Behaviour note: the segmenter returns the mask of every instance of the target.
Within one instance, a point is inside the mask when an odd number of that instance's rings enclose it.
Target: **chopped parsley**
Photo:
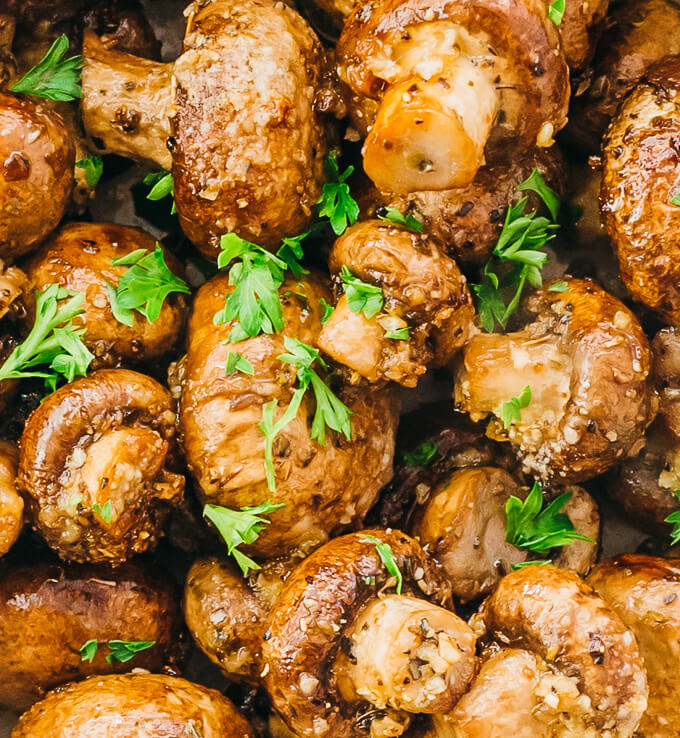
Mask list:
[[[9,87],[12,92],[28,94],[32,96],[67,102],[82,98],[81,73],[84,62],[82,55],[64,58],[70,44],[66,35],[62,34],[54,42],[44,57],[19,80]]]
[[[407,466],[416,467],[422,467],[429,466],[438,451],[439,445],[436,441],[426,441],[422,443],[411,452],[403,452],[402,459]]]
[[[337,151],[331,151],[324,162],[324,170],[328,181],[323,185],[322,194],[316,204],[319,209],[319,216],[328,218],[332,229],[337,236],[341,235],[348,227],[357,221],[360,210],[358,204],[351,195],[349,186],[346,181],[354,171],[354,166],[349,166],[341,173],[339,168]]]
[[[109,500],[102,506],[95,502],[92,506],[93,511],[106,523],[110,525],[112,513],[112,508],[111,501]]]
[[[0,368],[0,381],[7,379],[43,378],[47,388],[54,391],[59,378],[64,378],[69,383],[77,376],[84,376],[94,357],[82,341],[82,337],[85,332],[85,327],[76,328],[72,320],[83,313],[84,295],[61,287],[56,284],[50,284],[42,293],[36,292],[35,322],[26,339],[13,350]],[[52,371],[34,370],[34,367],[45,365]]]
[[[375,536],[363,536],[361,540],[375,544],[377,553],[382,563],[390,575],[396,578],[397,583],[396,588],[397,594],[401,595],[403,584],[403,576],[394,558],[393,553],[389,544],[379,541]]]
[[[397,208],[386,206],[376,209],[376,214],[379,219],[403,226],[412,231],[419,233],[423,231],[423,223],[411,213],[402,214]]]
[[[680,207],[680,190],[678,190],[672,197],[669,202],[675,206]]]
[[[174,187],[173,176],[171,172],[162,171],[147,174],[144,178],[144,184],[152,188],[145,197],[151,201],[159,201],[169,196],[173,198],[171,210],[171,214],[176,214],[176,206],[174,198]]]
[[[504,426],[507,430],[513,422],[521,422],[521,411],[530,405],[532,397],[531,388],[527,384],[518,397],[514,397],[504,403],[498,408],[494,412],[502,418]]]
[[[127,663],[138,653],[154,646],[156,641],[132,641],[112,640],[107,643],[110,652],[106,657],[106,661],[111,665],[115,659],[121,663]]]
[[[511,570],[515,571],[521,569],[534,565],[543,566],[553,564],[552,560],[548,559],[549,560],[534,560],[526,561],[511,565]]]
[[[252,375],[254,374],[254,369],[252,363],[249,361],[238,352],[230,352],[227,357],[227,360],[225,370],[227,376],[240,372],[245,374]]]
[[[93,156],[80,160],[75,163],[76,167],[84,170],[87,183],[90,188],[95,188],[102,176],[104,167],[102,158],[98,156]]]
[[[569,287],[567,282],[561,281],[552,284],[548,288],[547,292],[562,293],[568,291]]]
[[[665,522],[673,524],[673,528],[670,535],[671,537],[671,545],[676,545],[680,540],[680,510],[679,510],[672,513],[665,518]],[[680,490],[675,490],[674,493],[676,497],[680,500]]]
[[[404,327],[399,329],[388,331],[385,334],[385,338],[396,340],[407,341],[410,339],[410,331],[408,327]]]
[[[347,267],[342,265],[340,277],[343,283],[343,289],[346,296],[350,310],[355,313],[363,313],[367,319],[370,319],[380,312],[384,303],[384,297],[382,289],[377,286],[364,282],[353,274]]]
[[[541,486],[535,482],[524,502],[515,496],[511,496],[506,503],[505,510],[507,522],[506,529],[506,541],[514,546],[543,554],[553,548],[568,545],[579,539],[593,544],[592,539],[574,530],[573,524],[567,515],[561,512],[572,496],[572,491],[564,492],[558,496],[543,509],[543,495]]]
[[[92,639],[87,641],[83,644],[79,650],[81,657],[81,661],[92,662],[98,650],[98,640]]]
[[[560,26],[565,12],[566,0],[555,0],[548,8],[547,13],[548,17],[556,26]]]
[[[322,297],[318,302],[323,311],[321,318],[322,325],[325,325],[327,321],[328,321],[334,310],[333,306],[331,305]]]
[[[274,504],[268,501],[258,506],[241,508],[241,510],[234,510],[222,506],[209,504],[204,507],[203,515],[214,524],[227,545],[228,554],[234,557],[244,576],[251,570],[260,569],[260,565],[237,549],[240,544],[251,544],[256,541],[260,532],[271,522],[262,515],[268,515],[286,506],[282,504]]]

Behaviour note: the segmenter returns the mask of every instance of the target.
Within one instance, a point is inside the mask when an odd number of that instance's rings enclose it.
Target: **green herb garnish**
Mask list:
[[[569,288],[568,283],[563,281],[555,283],[548,287],[548,292],[561,293],[566,292]]]
[[[342,265],[340,277],[343,283],[343,289],[346,296],[350,310],[355,313],[363,313],[367,319],[371,319],[382,309],[384,302],[383,290],[380,287],[364,282],[353,274],[347,267]]]
[[[357,221],[360,210],[358,205],[351,195],[349,186],[346,181],[354,171],[354,166],[348,166],[344,172],[340,173],[338,162],[338,155],[337,151],[331,151],[324,162],[324,170],[329,181],[323,185],[322,194],[316,204],[319,208],[319,216],[328,217],[331,227],[336,235],[341,235],[348,227]]]
[[[145,197],[151,201],[159,201],[169,196],[173,198],[171,209],[171,214],[176,214],[176,206],[174,198],[174,187],[173,176],[171,172],[162,171],[147,174],[144,178],[144,184],[152,188]]]
[[[412,231],[419,233],[423,231],[423,223],[411,213],[402,214],[397,208],[386,206],[376,209],[376,214],[379,219],[403,226]]]
[[[43,378],[47,388],[54,391],[58,380],[61,376],[69,383],[77,376],[84,376],[94,357],[80,339],[85,332],[85,327],[76,328],[73,322],[74,318],[83,314],[84,295],[61,287],[51,283],[42,293],[36,292],[35,322],[29,334],[24,341],[13,350],[0,368],[0,381],[7,379]],[[33,370],[33,366],[47,365],[52,372]]]
[[[67,102],[82,98],[81,73],[84,62],[82,55],[77,55],[64,59],[69,47],[69,41],[66,35],[62,34],[54,42],[44,57],[19,80],[10,86],[11,92],[22,93],[51,100]]]
[[[87,641],[80,647],[79,652],[81,656],[81,661],[92,662],[97,652],[98,648],[98,641],[93,639]]]
[[[678,190],[675,194],[670,200],[670,203],[676,206],[680,207],[680,190]]]
[[[388,331],[385,334],[385,338],[396,340],[407,341],[410,339],[410,331],[408,327],[404,327],[399,329]]]
[[[107,643],[110,652],[106,657],[106,661],[111,665],[115,659],[121,663],[126,663],[135,657],[135,655],[154,646],[157,641],[132,641],[112,640]]]
[[[230,352],[227,357],[226,368],[225,367],[226,375],[228,376],[238,372],[250,375],[254,375],[254,369],[252,363],[249,361],[238,352]]]
[[[420,466],[422,467],[429,466],[434,457],[438,451],[439,445],[436,441],[426,441],[422,443],[411,452],[404,452],[402,455],[403,462],[408,466],[416,467]]]
[[[579,539],[593,544],[592,539],[574,530],[573,524],[567,515],[560,512],[573,496],[571,491],[560,494],[542,510],[543,496],[541,486],[535,482],[525,501],[512,495],[506,503],[505,509],[507,522],[506,531],[506,541],[520,548],[529,549],[542,555],[553,548],[568,545]]]
[[[162,248],[157,244],[154,252],[150,253],[145,249],[139,249],[112,260],[112,266],[126,266],[130,267],[119,279],[113,300],[109,289],[109,300],[114,317],[126,325],[132,325],[131,310],[136,310],[152,324],[159,316],[165,299],[172,293],[190,293],[190,289],[184,281],[173,273],[167,266]]]
[[[333,306],[331,305],[322,297],[318,302],[321,307],[323,311],[321,318],[322,325],[325,325],[327,321],[328,321],[334,310]]]
[[[566,0],[554,0],[554,2],[548,7],[547,12],[548,17],[556,26],[560,26],[565,12]]]
[[[548,559],[549,560],[534,560],[522,562],[515,564],[511,564],[511,570],[515,571],[521,569],[531,566],[536,565],[543,566],[553,564],[552,560]]]
[[[380,541],[376,537],[370,536],[363,536],[361,540],[375,544],[376,550],[381,561],[390,575],[396,578],[397,582],[396,590],[399,595],[402,593],[403,579],[402,574],[394,558],[393,553],[389,544]]]
[[[112,513],[112,505],[109,499],[102,507],[98,503],[94,503],[92,506],[93,511],[106,523],[110,525]]]
[[[680,540],[680,510],[679,510],[672,513],[665,518],[665,522],[673,524],[673,528],[670,535],[671,537],[671,545],[676,545]],[[680,490],[675,490],[674,493],[676,497],[680,500]]]
[[[102,176],[104,167],[102,158],[98,156],[92,156],[75,162],[75,166],[84,170],[87,183],[90,188],[95,188]]]
[[[258,506],[243,508],[239,511],[216,505],[205,505],[203,515],[213,523],[228,546],[228,554],[233,556],[245,577],[250,570],[260,569],[259,565],[236,548],[242,544],[251,544],[257,540],[259,534],[270,521],[262,516],[267,515],[286,506],[282,504],[274,504],[268,501]]]
[[[527,384],[518,397],[514,397],[504,403],[493,412],[502,417],[503,423],[506,430],[514,422],[521,422],[521,410],[526,408],[530,405],[532,397],[531,388]]]

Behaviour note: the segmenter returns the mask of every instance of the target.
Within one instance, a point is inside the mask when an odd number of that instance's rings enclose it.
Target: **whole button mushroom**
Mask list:
[[[214,0],[194,3],[187,8],[187,28],[182,55],[172,64],[156,63],[107,48],[92,34],[86,34],[84,46],[83,115],[87,133],[100,139],[107,150],[156,162],[166,170],[172,168],[175,198],[180,222],[189,239],[208,257],[217,256],[220,235],[231,231],[265,246],[275,246],[283,237],[301,232],[311,219],[311,208],[321,194],[323,160],[326,150],[324,126],[314,112],[314,100],[324,53],[317,38],[297,12],[281,2],[263,1]]]
[[[678,657],[678,629],[680,625],[680,560],[633,554],[625,554],[600,562],[593,570],[588,578],[588,583],[634,633],[645,665],[649,687],[649,703],[640,723],[639,735],[669,738],[677,734],[677,725],[680,718],[680,682],[676,665]]]
[[[349,298],[348,289],[324,325],[319,338],[319,347],[332,358],[371,382],[388,379],[413,388],[428,366],[445,366],[476,330],[473,323],[475,312],[466,281],[453,260],[443,254],[433,239],[404,227],[377,220],[371,220],[354,225],[336,241],[331,252],[329,265],[331,273],[340,284],[348,271],[349,287],[356,278],[369,285],[382,300],[381,307],[358,309]]]
[[[629,738],[634,735],[647,705],[648,689],[644,662],[633,634],[603,600],[575,574],[550,566],[530,566],[511,573],[503,579],[495,593],[486,600],[473,620],[483,634],[480,641],[488,647],[488,657],[471,686],[449,715],[434,720],[438,730],[427,736],[467,738],[501,738],[510,732],[523,738],[549,738],[557,735],[620,738]]]
[[[150,377],[125,369],[103,369],[62,387],[47,397],[28,419],[20,443],[21,450],[17,486],[25,500],[30,522],[63,559],[86,563],[107,562],[117,564],[155,544],[171,506],[183,499],[184,477],[176,473],[175,416],[170,393]]]
[[[173,583],[163,572],[128,563],[114,569],[103,566],[38,564],[5,567],[0,576],[0,667],[5,677],[0,685],[0,705],[11,710],[25,710],[56,686],[95,674],[120,673],[136,668],[159,671],[163,668],[177,669],[181,662],[183,624],[177,593]],[[123,650],[116,650],[116,642],[140,643],[144,646],[128,660]]]
[[[429,499],[416,514],[412,532],[426,549],[442,566],[448,577],[454,595],[465,602],[491,593],[501,579],[512,567],[527,561],[531,552],[507,541],[508,522],[506,512],[506,504],[511,496],[526,500],[528,489],[521,486],[503,469],[482,466],[477,468],[460,469],[447,476],[433,491]],[[568,489],[572,496],[561,510],[571,521],[576,531],[596,541],[599,534],[599,516],[596,503],[586,491],[580,488]],[[597,554],[597,543],[579,540],[562,547],[551,558],[556,565],[586,574],[594,562]]]
[[[351,437],[329,429],[323,440],[313,438],[312,418],[316,416],[315,395],[306,391],[299,412],[276,436],[272,445],[272,483],[268,483],[265,459],[265,435],[260,427],[265,407],[276,399],[276,418],[280,419],[290,404],[297,385],[297,371],[279,358],[287,352],[286,340],[300,341],[314,352],[321,329],[322,301],[332,299],[324,281],[314,274],[284,281],[279,290],[284,325],[280,333],[259,335],[234,343],[227,342],[236,321],[215,324],[215,316],[225,308],[225,298],[234,291],[226,273],[221,273],[201,287],[194,301],[188,331],[188,351],[181,380],[180,429],[186,462],[197,483],[201,502],[236,509],[270,503],[284,505],[270,516],[270,523],[244,551],[267,558],[323,542],[331,536],[361,522],[391,474],[397,418],[395,397],[388,388],[373,390],[364,385],[353,386],[331,380],[336,395],[350,410]],[[228,356],[236,352],[253,367],[246,372],[226,371]]]
[[[521,331],[505,334],[479,334],[465,347],[455,380],[454,393],[456,404],[476,421],[494,413],[486,433],[500,440],[510,440],[526,471],[543,480],[565,485],[587,480],[611,468],[626,457],[638,454],[644,443],[644,433],[656,414],[659,400],[649,378],[651,360],[648,340],[633,313],[620,302],[594,283],[583,280],[569,279],[565,282],[547,284],[528,299],[527,308],[531,320]],[[523,393],[526,405],[509,424],[500,421],[504,403],[518,403]]]
[[[28,297],[33,297],[36,290],[42,292],[50,283],[84,294],[84,315],[77,320],[84,322],[83,342],[94,355],[93,368],[148,362],[158,359],[173,349],[179,340],[188,306],[184,293],[190,291],[181,279],[183,272],[176,258],[142,230],[111,223],[70,223],[61,227],[24,266],[29,279]],[[121,322],[112,308],[112,293],[119,285],[119,281],[134,264],[117,265],[113,262],[140,249],[152,254],[159,249],[160,255],[154,266],[161,260],[168,268],[142,271],[137,276],[146,278],[158,289],[166,287],[174,289],[162,302],[158,316],[145,316],[137,310],[131,310],[126,322]],[[33,325],[34,301],[26,299],[29,309],[26,316],[27,325]]]
[[[29,98],[0,93],[0,258],[7,262],[11,262],[34,249],[56,228],[63,216],[71,198],[75,157],[74,146],[62,118],[46,105]]]
[[[264,682],[275,707],[296,736],[326,736],[401,735],[408,727],[411,713],[446,713],[466,690],[476,670],[475,636],[465,622],[445,607],[449,593],[438,570],[416,542],[399,531],[369,530],[334,539],[307,557],[286,580],[271,609],[262,653]],[[403,581],[396,586],[401,594],[383,592],[394,585],[396,566]],[[393,565],[387,570],[378,551],[390,551]]]
[[[158,738],[165,735],[186,738],[254,738],[254,734],[246,721],[230,700],[219,692],[177,677],[140,672],[120,675],[95,676],[54,690],[23,715],[12,733],[12,738],[128,738]]]
[[[680,154],[677,147],[680,134],[680,56],[666,58],[649,69],[644,78],[625,101],[610,127],[604,144],[604,168],[601,197],[604,223],[613,243],[619,263],[621,278],[634,298],[656,311],[667,323],[680,326]]]
[[[354,93],[350,103],[354,124],[366,137],[363,149],[365,171],[380,190],[396,192],[449,189],[470,183],[481,165],[511,148],[521,152],[534,145],[551,146],[554,134],[564,126],[569,96],[568,71],[556,27],[547,17],[544,4],[535,0],[508,3],[495,0],[416,0],[374,0],[360,4],[348,19],[338,43],[338,74]]]
[[[0,440],[0,556],[6,554],[17,539],[24,526],[24,503],[16,488],[16,478],[19,452],[16,444],[5,440]]]

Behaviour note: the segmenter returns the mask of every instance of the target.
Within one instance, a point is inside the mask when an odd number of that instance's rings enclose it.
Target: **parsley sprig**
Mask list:
[[[375,545],[378,556],[390,575],[396,578],[397,583],[396,588],[397,594],[401,595],[403,584],[403,576],[396,562],[390,545],[381,541],[375,537],[366,535],[361,540],[369,542]]]
[[[271,522],[262,515],[268,515],[286,505],[282,503],[276,505],[268,501],[258,506],[242,508],[240,511],[217,505],[205,505],[203,515],[213,523],[227,545],[228,554],[233,556],[245,577],[250,570],[260,569],[259,565],[249,557],[239,551],[238,546],[242,544],[251,544],[256,541],[260,533]]]
[[[165,299],[172,293],[190,293],[190,289],[184,281],[173,273],[167,266],[162,248],[157,243],[154,253],[142,248],[112,260],[112,266],[127,266],[131,267],[120,277],[116,288],[107,284],[110,305],[115,318],[125,325],[132,326],[133,322],[132,310],[136,310],[152,324],[159,316]]]
[[[171,215],[176,213],[176,204],[174,198],[174,184],[172,172],[161,171],[147,174],[144,178],[144,184],[151,188],[145,198],[151,201],[159,201],[169,196],[172,197]]]
[[[560,26],[562,22],[566,7],[566,0],[554,0],[554,2],[548,7],[547,12],[548,17],[556,26]]]
[[[559,214],[559,197],[545,182],[536,168],[527,179],[518,186],[519,191],[535,191],[543,201],[551,214],[551,219],[537,215],[535,211],[525,213],[528,197],[524,197],[515,205],[509,207],[501,234],[490,259],[483,269],[483,282],[471,285],[478,298],[478,308],[483,328],[492,333],[496,322],[505,329],[508,319],[517,308],[526,282],[535,287],[543,286],[541,271],[549,257],[541,249],[555,237],[554,231],[560,226],[555,222]],[[502,265],[509,267],[501,276],[495,270]],[[506,292],[513,295],[507,305],[505,301]]]
[[[673,546],[680,542],[680,510],[679,510],[672,513],[665,518],[665,522],[673,524],[673,528],[670,535],[671,537],[671,545]],[[674,493],[676,497],[680,500],[680,490],[675,490]]]
[[[0,368],[0,381],[7,379],[43,378],[47,388],[54,392],[60,376],[71,382],[77,376],[84,376],[94,357],[83,343],[81,338],[85,331],[84,327],[76,328],[72,320],[83,313],[84,295],[61,287],[52,283],[41,293],[36,293],[35,321],[31,330],[25,340],[14,349]],[[51,371],[36,370],[32,368],[46,364]]]
[[[325,370],[328,364],[320,357],[319,351],[296,339],[284,337],[284,345],[289,353],[280,355],[277,359],[297,367],[297,387],[286,410],[278,421],[273,421],[278,402],[273,400],[263,406],[263,420],[257,425],[265,437],[265,467],[269,489],[274,492],[275,486],[273,459],[273,443],[276,437],[296,416],[303,398],[310,385],[315,395],[316,409],[309,437],[324,445],[326,426],[337,432],[342,432],[349,441],[351,437],[351,424],[350,417],[352,413],[333,393],[313,367],[315,362]]]
[[[76,161],[75,165],[76,167],[84,170],[85,176],[87,183],[90,188],[95,188],[99,182],[103,173],[104,166],[102,158],[98,156],[93,156]]]
[[[419,233],[423,231],[423,223],[411,213],[402,214],[397,208],[389,206],[383,206],[376,209],[376,214],[379,219],[403,226],[412,231]]]
[[[82,98],[81,73],[84,62],[82,55],[76,55],[68,58],[64,58],[69,46],[69,41],[66,35],[62,34],[52,45],[44,57],[19,80],[10,86],[11,91],[48,99],[67,102]]]
[[[513,422],[521,422],[521,411],[530,405],[532,398],[531,388],[528,384],[522,391],[519,396],[512,398],[504,403],[498,408],[494,412],[501,417],[505,428],[509,428]]]
[[[380,312],[384,304],[384,297],[382,289],[375,285],[367,283],[356,277],[344,264],[341,268],[340,276],[343,284],[343,289],[347,298],[348,306],[353,313],[363,313],[367,319],[370,319]]]
[[[331,151],[324,162],[324,170],[328,181],[323,185],[322,194],[316,204],[319,209],[319,216],[328,218],[332,229],[337,236],[341,235],[348,227],[357,221],[360,210],[358,204],[351,195],[349,186],[346,181],[354,171],[354,167],[350,165],[341,173],[339,168],[337,151]]]
[[[133,659],[137,654],[154,646],[157,641],[134,641],[112,640],[105,643],[110,651],[105,660],[111,665],[115,659],[121,663],[126,663]],[[85,642],[79,650],[81,657],[81,661],[92,662],[99,648],[99,643],[96,639],[92,639]]]
[[[594,543],[590,538],[576,531],[569,517],[561,512],[572,496],[572,492],[568,491],[559,495],[543,509],[543,494],[540,484],[535,483],[524,501],[512,495],[506,503],[505,509],[507,522],[506,529],[506,541],[515,546],[543,554],[553,548],[568,545],[578,540]]]

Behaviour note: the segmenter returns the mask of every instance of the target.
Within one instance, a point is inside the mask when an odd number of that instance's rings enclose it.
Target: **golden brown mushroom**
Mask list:
[[[84,681],[56,689],[25,713],[12,733],[12,738],[102,738],[157,738],[164,735],[180,738],[254,738],[254,733],[231,701],[216,691],[176,677],[141,672],[121,675],[93,676]]]
[[[103,566],[57,565],[41,563],[7,568],[0,575],[0,665],[4,678],[0,684],[0,705],[11,710],[25,710],[56,686],[95,674],[120,673],[136,668],[158,671],[164,667],[177,668],[182,652],[181,638],[183,625],[176,589],[170,579],[161,572],[128,563],[113,570]],[[106,645],[111,641],[151,642],[150,647],[140,651],[128,662],[107,658],[113,651]],[[92,660],[84,660],[81,648],[92,640],[98,644]]]
[[[142,230],[111,223],[69,223],[58,230],[23,267],[29,278],[31,295],[37,290],[41,292],[51,283],[84,294],[84,316],[77,321],[84,321],[85,331],[82,340],[95,356],[93,368],[153,361],[158,359],[173,349],[179,339],[188,305],[184,294],[175,291],[165,299],[158,318],[151,322],[136,310],[132,310],[132,325],[128,326],[115,318],[111,308],[107,285],[116,288],[120,277],[127,272],[129,266],[114,266],[111,262],[141,248],[152,254],[157,247],[156,240]],[[175,275],[181,276],[183,272],[176,258],[161,246],[165,264]],[[33,321],[33,310],[28,310],[27,321],[30,325]]]
[[[326,149],[324,127],[315,114],[313,106],[323,55],[318,39],[300,16],[283,2],[211,1],[190,4],[183,54],[172,64],[159,64],[107,48],[92,34],[86,34],[84,49],[86,63],[83,73],[83,115],[87,132],[101,140],[107,150],[152,161],[173,172],[174,192],[181,224],[191,241],[208,256],[216,257],[220,235],[231,231],[266,246],[275,246],[283,236],[299,233],[311,220],[311,208],[321,193],[323,159]]]
[[[319,277],[311,275],[300,280],[286,280],[278,290],[283,309],[284,326],[281,334],[262,334],[235,344],[226,342],[235,322],[214,325],[215,315],[224,308],[226,295],[231,292],[227,274],[219,274],[200,289],[195,298],[188,330],[188,350],[181,393],[180,424],[186,463],[197,482],[201,501],[234,509],[270,502],[285,505],[270,516],[270,524],[245,551],[269,558],[296,548],[322,543],[331,535],[360,524],[384,483],[391,477],[396,424],[396,400],[389,389],[370,390],[365,386],[350,386],[331,382],[332,388],[351,411],[351,440],[329,429],[323,444],[311,438],[311,419],[316,409],[313,392],[306,392],[297,416],[277,435],[273,447],[275,491],[268,488],[265,463],[265,437],[258,425],[263,420],[263,406],[277,399],[276,418],[280,418],[290,402],[297,382],[295,369],[277,358],[286,352],[284,337],[296,339],[315,348],[321,328],[321,299],[331,300],[329,290]],[[226,375],[227,356],[236,351],[253,365],[253,375],[237,372]]]
[[[343,295],[319,335],[319,347],[332,358],[371,382],[388,379],[412,388],[429,366],[445,366],[476,330],[473,323],[475,312],[467,285],[455,262],[443,254],[434,240],[404,227],[377,220],[370,220],[355,225],[346,231],[334,244],[329,263],[331,273],[340,284],[341,269],[348,269],[354,277],[381,289],[384,303],[380,311],[369,319],[364,312],[353,311],[347,295]],[[408,337],[394,338],[388,334],[406,329]]]
[[[490,163],[500,151],[512,148],[521,152],[534,145],[551,146],[554,134],[564,126],[569,93],[568,72],[555,25],[548,19],[544,5],[536,0],[508,3],[471,0],[456,3],[449,0],[374,0],[360,4],[348,19],[338,43],[338,73],[353,93],[350,108],[355,126],[366,138],[363,150],[365,171],[380,190],[398,192],[448,189],[469,184],[486,158]]]
[[[36,248],[58,224],[64,214],[72,193],[75,156],[73,144],[61,117],[46,105],[31,98],[0,93],[0,195],[0,257],[6,262],[10,262]]]
[[[521,418],[505,429],[499,418],[492,420],[486,432],[494,437],[511,441],[526,470],[541,479],[568,485],[591,478],[642,450],[644,432],[656,413],[658,401],[649,378],[650,366],[649,343],[633,313],[620,302],[593,283],[569,278],[565,292],[551,291],[549,284],[529,298],[527,308],[533,319],[519,332],[504,334],[479,334],[465,348],[460,368],[455,379],[455,398],[459,408],[469,412],[475,421],[491,413],[500,416],[502,404],[520,396],[527,385],[531,390],[531,399],[527,407],[521,410]]]
[[[17,539],[23,528],[24,522],[24,501],[18,493],[16,487],[16,478],[19,453],[16,444],[8,441],[0,440],[0,556],[6,554]]]
[[[448,711],[466,689],[475,672],[474,633],[453,612],[439,605],[447,603],[448,591],[438,571],[414,539],[396,531],[368,530],[332,540],[305,559],[285,581],[270,613],[262,654],[264,682],[274,705],[294,733],[300,736],[322,736],[401,735],[408,726],[410,713],[439,713]],[[396,584],[379,557],[375,541],[387,545],[403,577],[402,595],[383,592]]]
[[[588,578],[588,583],[634,633],[645,665],[649,687],[649,703],[639,727],[639,735],[669,738],[677,734],[677,726],[680,719],[680,682],[676,666],[678,655],[678,636],[680,625],[680,561],[633,554],[626,554],[598,563]]]
[[[20,442],[21,452],[17,485],[26,502],[30,523],[63,558],[78,562],[104,562],[117,563],[154,546],[171,505],[183,498],[184,478],[175,472],[175,415],[169,392],[153,379],[133,371],[121,369],[105,369],[66,385],[47,397],[28,419]]]
[[[669,324],[680,325],[680,205],[674,204],[673,199],[680,197],[680,173],[678,146],[680,134],[680,118],[677,112],[680,105],[680,56],[666,58],[648,69],[645,77],[626,100],[611,125],[604,143],[604,169],[601,198],[604,223],[613,243],[619,263],[621,278],[633,297],[654,310]]]

